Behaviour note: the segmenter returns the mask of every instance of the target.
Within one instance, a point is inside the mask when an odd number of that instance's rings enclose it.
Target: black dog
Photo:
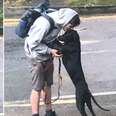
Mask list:
[[[59,50],[59,54],[62,53],[63,55],[62,60],[65,67],[75,87],[76,91],[76,103],[77,107],[79,110],[82,116],[87,116],[85,109],[85,104],[87,105],[92,115],[92,116],[96,116],[94,112],[92,107],[91,100],[92,99],[96,105],[100,108],[105,111],[109,111],[109,110],[102,108],[96,101],[92,95],[90,91],[86,82],[82,68],[81,61],[81,53],[80,42],[80,38],[77,32],[73,30],[68,30],[70,31],[64,32],[66,33],[58,38],[59,42],[57,40],[52,43],[50,47],[55,48]],[[59,41],[62,41],[62,45],[60,42]]]

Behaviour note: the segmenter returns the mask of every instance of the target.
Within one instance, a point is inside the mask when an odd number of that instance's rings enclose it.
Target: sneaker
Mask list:
[[[39,114],[34,114],[31,116],[39,116]]]
[[[46,116],[57,116],[55,111],[49,110],[51,111],[47,111],[45,115]]]

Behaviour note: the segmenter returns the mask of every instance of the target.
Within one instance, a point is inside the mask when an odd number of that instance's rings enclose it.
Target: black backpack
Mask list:
[[[33,24],[36,19],[41,16],[45,17],[49,22],[50,24],[50,29],[48,33],[48,34],[53,30],[54,26],[54,22],[52,18],[47,15],[48,12],[54,12],[48,9],[49,3],[45,1],[44,3],[38,4],[40,5],[35,8],[33,8],[29,9],[26,13],[24,13],[19,22],[17,26],[16,27],[15,31],[17,35],[21,38],[24,38],[28,36],[28,31],[29,33],[30,28]]]

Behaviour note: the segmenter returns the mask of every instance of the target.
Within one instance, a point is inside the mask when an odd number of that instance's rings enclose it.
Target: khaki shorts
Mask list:
[[[33,62],[32,60],[31,64],[32,62],[32,89],[33,89],[37,91],[42,90],[43,89],[45,85],[50,86],[53,84],[53,69],[54,71],[53,61],[51,60],[52,61],[37,62]]]

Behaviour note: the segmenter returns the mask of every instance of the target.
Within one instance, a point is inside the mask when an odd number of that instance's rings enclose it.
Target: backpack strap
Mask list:
[[[41,15],[48,20],[50,24],[50,28],[47,34],[47,35],[55,28],[55,24],[53,19],[49,16],[46,14]]]

